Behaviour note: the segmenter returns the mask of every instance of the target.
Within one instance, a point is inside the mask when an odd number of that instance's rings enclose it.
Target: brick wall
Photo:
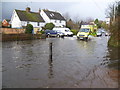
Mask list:
[[[20,34],[25,33],[25,29],[21,29],[9,28],[0,28],[0,33],[7,34]]]

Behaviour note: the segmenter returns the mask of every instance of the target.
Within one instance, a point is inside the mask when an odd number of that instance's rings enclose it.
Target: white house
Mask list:
[[[28,24],[32,24],[34,28],[40,28],[44,26],[45,25],[45,21],[43,19],[40,15],[39,12],[31,12],[29,7],[27,7],[26,10],[15,10],[17,9],[14,10],[11,18],[11,22],[12,28],[22,28],[26,26]]]
[[[62,15],[58,12],[55,12],[47,10],[42,10],[41,9],[40,14],[46,23],[52,23],[56,26],[54,27],[65,27],[66,25],[66,21]]]
[[[16,8],[13,12],[11,19],[11,24],[12,28],[24,28],[24,27],[28,25],[26,24],[32,24],[34,28],[34,31],[38,31],[39,30],[43,27],[44,27],[46,23],[52,23],[56,26],[54,27],[65,27],[66,25],[66,21],[62,15],[60,13],[47,10],[39,10],[39,12],[31,12],[29,7],[27,7],[26,10],[16,10]]]
[[[106,17],[106,20],[105,21],[108,26],[110,23],[110,17]]]

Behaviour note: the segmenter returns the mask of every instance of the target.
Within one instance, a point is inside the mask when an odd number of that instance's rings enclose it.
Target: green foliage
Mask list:
[[[99,22],[99,20],[97,19],[93,22],[96,24],[100,23]]]
[[[78,31],[79,30],[72,29],[71,32],[73,32],[74,35],[77,35]]]
[[[33,29],[33,25],[29,24],[27,24],[25,33],[30,34],[32,33]]]
[[[93,36],[97,36],[96,32],[90,32],[89,36],[90,35]]]
[[[108,30],[108,24],[107,26],[106,22],[102,22],[101,27],[107,30]]]
[[[97,18],[94,22],[97,26],[97,28],[101,28],[101,24],[99,20]]]
[[[29,19],[31,21],[40,22],[41,21],[38,15],[38,13],[28,12],[20,10],[17,10],[15,9],[17,13],[22,13],[20,14],[25,15],[20,17],[25,17]]]
[[[40,31],[41,34],[44,34],[46,32],[44,31]]]
[[[50,30],[51,30],[56,26],[52,23],[47,23],[44,28]]]

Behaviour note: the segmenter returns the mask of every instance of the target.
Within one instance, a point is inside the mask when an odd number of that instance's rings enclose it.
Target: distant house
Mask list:
[[[5,18],[2,22],[2,27],[10,27],[11,25],[10,24],[10,20],[6,19]]]
[[[110,17],[106,17],[106,20],[105,21],[108,26],[110,23]]]
[[[41,16],[40,16],[39,12],[31,12],[29,7],[27,7],[26,10],[15,10],[17,9],[14,10],[11,18],[11,22],[12,28],[22,28],[26,26],[28,25],[26,24],[32,24],[35,30],[37,27],[37,29],[41,29],[45,24],[45,22]]]
[[[66,25],[66,21],[64,17],[58,12],[51,11],[43,9],[43,10],[40,11],[40,14],[46,23],[52,23],[56,26],[54,27],[65,27]]]

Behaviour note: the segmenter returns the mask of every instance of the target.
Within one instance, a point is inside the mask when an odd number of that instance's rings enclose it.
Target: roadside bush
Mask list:
[[[45,31],[40,31],[41,34],[45,34]]]
[[[30,34],[32,33],[33,29],[33,25],[29,24],[27,24],[26,28],[25,33]]]
[[[47,29],[51,30],[56,26],[52,23],[47,23],[44,28]]]
[[[96,32],[91,32],[90,35],[93,36],[97,36]]]
[[[79,30],[71,29],[71,33],[72,31],[74,35],[77,35],[78,31]]]

